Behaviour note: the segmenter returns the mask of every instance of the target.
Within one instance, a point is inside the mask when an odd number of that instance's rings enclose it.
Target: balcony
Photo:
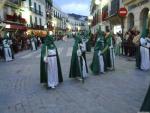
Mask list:
[[[131,3],[137,1],[135,0],[122,0],[125,6],[126,5],[127,5]]]
[[[5,21],[8,21],[21,24],[26,24],[26,20],[19,15],[13,14],[15,15],[10,15],[6,14],[5,19]]]
[[[30,9],[33,13],[43,16],[43,12],[41,12],[41,11],[34,8],[30,7]]]
[[[31,24],[26,26],[29,28],[39,30],[44,30],[44,26],[40,25],[38,25],[31,23]]]

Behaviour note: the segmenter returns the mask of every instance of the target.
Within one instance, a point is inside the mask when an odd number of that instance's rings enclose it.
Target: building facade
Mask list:
[[[45,0],[45,3],[46,7],[45,5],[46,11],[46,24],[45,29],[46,27],[48,31],[53,31],[52,20],[52,15],[53,11],[52,7],[53,5],[53,1],[49,0]]]
[[[52,7],[53,11],[52,16],[52,21],[53,31],[56,36],[57,37],[61,37],[65,31],[65,15],[59,7],[55,4],[53,4],[53,9]]]
[[[83,31],[87,30],[87,18],[88,17],[74,14],[68,14],[68,29],[71,29],[71,31],[77,33],[75,32]]]
[[[99,28],[100,25],[101,27],[101,28],[104,32],[106,29],[107,28],[108,28],[113,31],[115,31],[115,27],[118,26],[120,26],[120,31],[121,29],[121,19],[118,15],[118,12],[119,8],[123,6],[122,1],[120,0],[111,0],[107,1],[104,5],[103,2],[100,2],[100,4],[95,4],[95,1],[97,0],[92,0],[91,3],[90,9],[90,13],[93,17],[93,19],[91,25],[92,33],[94,34],[96,33],[98,28]]]
[[[82,31],[86,29],[87,29],[86,21],[85,17],[83,18],[84,17],[80,15],[81,18],[77,18],[76,14],[72,14],[75,16],[73,16],[62,11],[61,8],[60,8],[55,4],[53,4],[53,8],[52,19],[53,33],[55,34],[57,38],[59,38],[66,34],[70,35],[71,34],[74,32]]]
[[[27,34],[31,34],[32,31],[35,35],[43,35],[45,34],[44,27],[44,25],[45,27],[47,23],[46,22],[46,4],[45,0],[26,0],[22,2],[22,15],[26,20],[28,29]]]
[[[125,30],[128,30],[134,27],[138,30],[142,32],[143,27],[146,25],[149,30],[150,28],[150,0],[123,0],[123,4],[124,4],[128,11],[128,14],[125,20]]]
[[[124,32],[128,31],[128,30],[133,28],[133,27],[140,31],[142,31],[144,25],[148,26],[146,27],[150,29],[150,0],[109,0],[106,5],[101,5],[102,6],[100,9],[100,5],[97,5],[95,4],[95,0],[92,0],[91,3],[90,9],[90,13],[93,17],[93,20],[91,24],[92,34],[96,33],[97,30],[99,25],[101,25],[103,30],[106,31],[104,30],[108,27],[115,33],[116,33],[120,31],[124,33]],[[118,15],[118,12],[121,7],[125,7],[128,11],[128,13],[126,17],[122,18]],[[102,23],[101,21],[102,19]]]
[[[22,13],[20,8],[22,5],[22,1],[18,0],[9,0],[5,1],[7,0],[2,0],[1,3],[0,9],[0,13],[1,29],[1,34],[3,35],[4,32],[10,32],[8,33],[12,36],[17,35],[22,35],[27,29],[26,25],[26,21],[25,19],[22,15]]]

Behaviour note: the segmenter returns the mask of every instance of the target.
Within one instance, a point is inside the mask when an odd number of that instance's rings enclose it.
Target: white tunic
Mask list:
[[[150,46],[149,45],[146,39],[142,38],[140,40],[141,46],[140,46],[141,60],[141,69],[144,70],[149,70],[150,68],[150,60],[149,49],[147,48],[145,48]],[[146,47],[142,47],[145,46],[146,46]]]
[[[104,73],[104,60],[102,54],[101,56],[101,52],[100,50],[98,55],[99,57],[100,70],[101,73]]]
[[[114,67],[115,65],[115,54],[113,45],[112,38],[111,40],[111,46],[109,48],[110,52],[110,56],[112,68],[116,68]]]
[[[52,88],[58,85],[58,69],[57,62],[56,49],[52,49],[54,50],[48,50],[48,58],[47,56],[48,64],[48,69],[47,67],[48,75],[48,87],[52,87]]]
[[[82,58],[82,64],[83,62],[82,69],[83,69],[82,72],[84,78],[88,77],[88,73],[86,67],[86,63],[83,57]]]
[[[88,73],[86,67],[86,63],[84,57],[82,55],[82,51],[84,50],[81,50],[82,48],[83,46],[81,44],[77,46],[79,46],[79,47],[77,51],[78,59],[78,61],[81,69],[80,59],[81,61],[82,58],[82,70],[80,69],[83,76],[83,78],[84,78],[88,77]],[[81,47],[81,48],[80,50],[80,45]],[[81,59],[80,58],[81,56]]]

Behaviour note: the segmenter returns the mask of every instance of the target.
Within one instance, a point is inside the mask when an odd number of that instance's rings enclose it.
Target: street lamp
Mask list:
[[[88,26],[92,25],[90,24],[92,23],[88,22]]]
[[[78,26],[78,32],[82,29],[80,28],[82,27]]]
[[[101,1],[99,0],[95,0],[95,4],[98,5],[99,5]]]
[[[89,16],[88,17],[89,20],[93,20],[93,16],[91,15]]]

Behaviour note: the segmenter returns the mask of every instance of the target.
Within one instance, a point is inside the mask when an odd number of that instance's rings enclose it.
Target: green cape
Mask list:
[[[86,46],[87,52],[91,52],[91,30],[89,30],[86,35],[86,36],[88,39],[87,44],[86,42]]]
[[[100,73],[100,67],[99,60],[99,56],[98,55],[99,51],[103,51],[104,47],[104,34],[101,30],[100,28],[98,32],[98,36],[94,49],[94,53],[92,62],[90,66],[91,69],[94,74],[97,75]]]
[[[150,85],[149,88],[144,100],[144,101],[140,110],[142,112],[150,112]]]
[[[75,42],[73,48],[71,60],[70,71],[69,76],[70,78],[81,77],[81,74],[79,64],[77,53],[78,48],[78,44],[81,43],[82,43],[82,41],[79,34],[76,36],[75,37]]]
[[[41,69],[40,74],[40,82],[43,83],[47,83],[47,74],[46,63],[44,62],[44,58],[46,54],[46,47],[47,45],[47,49],[56,49],[57,59],[58,72],[58,76],[59,82],[63,82],[63,80],[61,68],[60,62],[57,49],[53,41],[52,37],[48,35],[46,38],[45,42],[42,46],[41,51],[41,60],[40,71]]]

